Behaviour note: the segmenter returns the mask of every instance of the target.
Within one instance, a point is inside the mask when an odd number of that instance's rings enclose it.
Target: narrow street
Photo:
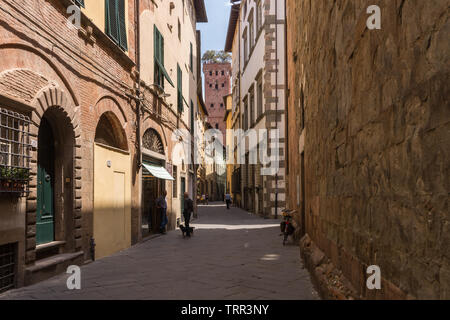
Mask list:
[[[210,203],[210,206],[199,206],[199,217],[191,224],[196,228],[194,237],[184,239],[179,230],[169,232],[165,235],[146,241],[109,257],[91,263],[81,268],[82,286],[81,290],[68,290],[66,286],[67,274],[63,274],[32,286],[10,291],[0,296],[0,299],[62,299],[66,300],[93,299],[223,299],[273,299],[278,300],[318,299],[318,295],[312,285],[308,271],[302,267],[298,246],[292,244],[283,247],[279,229],[279,221],[262,219],[237,208],[228,209],[221,203]]]

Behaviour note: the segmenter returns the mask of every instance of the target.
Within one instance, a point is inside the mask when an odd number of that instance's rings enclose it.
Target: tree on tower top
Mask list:
[[[204,54],[202,58],[202,62],[205,63],[212,63],[210,64],[219,63],[231,63],[231,54],[222,50],[222,51],[211,50],[207,50]]]

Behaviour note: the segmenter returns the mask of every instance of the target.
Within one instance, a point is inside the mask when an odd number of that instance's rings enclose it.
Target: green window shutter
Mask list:
[[[117,2],[118,13],[119,37],[119,46],[125,51],[129,50],[128,49],[127,42],[127,30],[126,26],[125,7],[125,0],[116,0]]]
[[[173,83],[168,74],[164,66],[164,39],[159,31],[154,24],[154,49],[155,71],[154,82],[164,88],[164,77],[169,82],[172,87],[175,87],[174,83]]]
[[[85,7],[84,0],[75,0],[75,3],[84,8]]]
[[[193,135],[194,131],[194,105],[192,99],[190,102],[190,107],[191,111],[190,109],[191,121],[191,132]]]
[[[117,14],[118,11],[117,6],[117,0],[105,0],[106,23],[105,25],[106,27],[106,31],[107,35],[111,37],[111,38],[114,42],[118,43],[119,39],[118,25]]]
[[[182,72],[180,67],[177,63],[177,100],[178,112],[181,113],[183,112],[183,105],[182,86]]]
[[[106,33],[109,37],[125,51],[128,49],[127,42],[127,32],[125,16],[125,0],[105,0]]]

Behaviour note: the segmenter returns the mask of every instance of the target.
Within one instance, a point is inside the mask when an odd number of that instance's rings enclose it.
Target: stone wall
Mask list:
[[[287,0],[288,33],[288,70],[289,92],[287,136],[289,140],[288,169],[288,197],[290,207],[299,209],[297,221],[301,225],[301,171],[300,154],[304,151],[305,197],[304,224],[307,235],[324,255],[321,259],[315,259],[312,268],[325,264],[341,271],[343,276],[349,280],[357,297],[374,298],[450,298],[450,238],[448,200],[449,188],[450,127],[449,86],[449,0],[424,1],[420,0],[373,0],[307,1]],[[366,286],[366,267],[377,264],[381,269],[382,290],[368,290]],[[381,7],[382,23],[381,30],[370,30],[365,26],[369,15],[365,12],[370,4]],[[303,133],[304,141],[298,139]]]
[[[3,105],[11,109],[24,111],[33,121],[31,132],[33,139],[37,139],[39,124],[45,112],[54,115],[54,129],[59,129],[55,135],[59,144],[73,137],[73,157],[68,153],[58,156],[55,162],[65,161],[67,169],[73,166],[73,172],[66,175],[71,180],[65,180],[67,188],[63,202],[61,197],[56,201],[65,203],[64,214],[67,224],[61,238],[67,241],[65,250],[70,251],[84,252],[84,260],[90,259],[89,242],[93,232],[93,146],[97,124],[102,114],[106,112],[114,114],[124,131],[127,138],[127,145],[133,161],[133,172],[137,172],[136,167],[137,161],[135,153],[135,115],[129,94],[131,94],[134,82],[133,76],[135,52],[134,33],[134,1],[128,1],[129,7],[128,46],[129,52],[125,53],[83,16],[80,30],[68,28],[66,24],[68,17],[66,10],[71,1],[35,1],[31,0],[11,1],[4,0],[0,2],[0,96],[0,101],[4,101]],[[32,150],[30,192],[26,200],[26,212],[25,231],[20,233],[25,242],[24,258],[26,266],[32,266],[36,259],[36,195],[37,149]],[[137,220],[140,213],[138,199],[138,181],[135,173],[132,179],[132,214],[135,225],[132,229],[135,235],[138,229]],[[95,30],[92,36],[86,36],[89,25]],[[61,210],[55,213],[62,217]],[[133,242],[137,242],[137,237],[133,236]]]

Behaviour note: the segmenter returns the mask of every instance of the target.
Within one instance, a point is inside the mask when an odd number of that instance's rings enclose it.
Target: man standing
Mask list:
[[[158,210],[160,214],[161,220],[160,229],[160,233],[165,234],[165,228],[168,222],[167,213],[167,204],[166,200],[167,192],[168,191],[164,190],[161,195],[156,201],[156,205]]]
[[[227,209],[230,209],[231,200],[231,196],[228,192],[225,194],[225,198]]]
[[[189,224],[191,216],[191,214],[193,211],[193,202],[189,197],[187,192],[185,192],[184,195],[184,209],[183,214],[185,222],[186,232],[186,234],[189,238],[190,236],[190,228]]]

